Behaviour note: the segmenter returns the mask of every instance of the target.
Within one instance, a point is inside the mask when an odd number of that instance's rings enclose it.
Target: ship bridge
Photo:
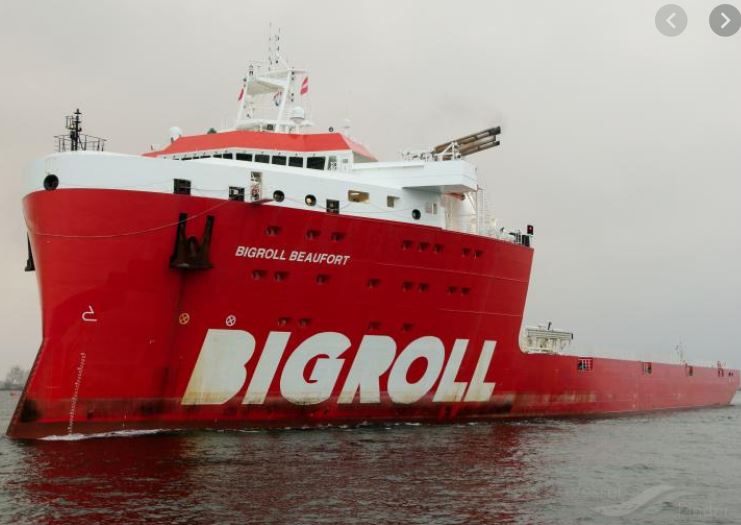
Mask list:
[[[185,137],[177,127],[170,129],[170,143],[167,147],[148,152],[144,156],[165,160],[186,161],[188,175],[182,175],[181,191],[186,185],[194,195],[202,188],[207,195],[214,195],[218,173],[237,172],[250,175],[247,183],[236,180],[223,190],[242,195],[253,201],[272,201],[271,204],[428,225],[449,230],[495,237],[529,246],[532,227],[526,233],[499,228],[489,213],[475,166],[466,160],[467,156],[498,146],[501,129],[497,126],[424,149],[403,151],[401,160],[381,163],[365,146],[350,136],[347,128],[342,132],[310,133],[305,130],[313,124],[307,117],[309,78],[306,70],[292,67],[280,56],[278,36],[271,40],[268,63],[251,63],[238,96],[238,107],[233,128]]]

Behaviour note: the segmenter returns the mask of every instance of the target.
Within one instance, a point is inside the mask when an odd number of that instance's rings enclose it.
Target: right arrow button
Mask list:
[[[709,19],[710,26],[713,31],[720,36],[727,37],[734,35],[741,27],[741,14],[735,6],[728,4],[724,4],[716,7],[711,13]]]

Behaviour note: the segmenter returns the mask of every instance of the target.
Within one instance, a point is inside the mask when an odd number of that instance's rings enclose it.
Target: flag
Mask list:
[[[238,97],[238,101],[241,101],[243,99],[244,93],[244,87],[241,88],[243,89],[241,89]]]
[[[305,76],[303,80],[300,89],[300,95],[304,95],[309,92],[308,91],[308,76]]]

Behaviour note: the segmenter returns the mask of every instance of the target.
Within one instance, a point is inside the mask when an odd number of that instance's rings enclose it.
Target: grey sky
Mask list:
[[[503,125],[502,147],[472,157],[488,190],[489,205],[504,226],[536,225],[536,254],[526,313],[529,324],[549,320],[574,332],[581,351],[614,356],[674,359],[673,347],[681,340],[691,361],[720,359],[741,366],[735,333],[741,314],[741,210],[741,109],[741,35],[720,39],[706,24],[712,5],[698,0],[683,3],[690,22],[680,37],[664,38],[654,27],[654,13],[665,2],[606,0],[443,2],[311,2],[182,1],[110,2],[3,0],[0,4],[0,97],[1,239],[6,249],[0,263],[0,374],[14,364],[29,366],[41,340],[35,274],[24,274],[25,232],[21,210],[22,170],[28,162],[53,150],[52,136],[62,131],[63,117],[79,106],[85,114],[85,131],[108,138],[111,151],[139,153],[167,140],[167,128],[177,124],[188,134],[200,133],[233,117],[240,81],[250,58],[265,58],[269,21],[282,28],[282,51],[292,64],[309,68],[313,117],[319,132],[350,117],[353,133],[381,158],[395,159],[402,148],[429,146],[497,123]]]

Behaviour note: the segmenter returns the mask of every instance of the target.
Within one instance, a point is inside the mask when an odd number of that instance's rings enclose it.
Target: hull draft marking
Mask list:
[[[74,420],[79,395],[79,391],[86,360],[86,352],[80,352],[80,361],[76,370],[77,372],[73,390],[73,395],[71,399],[67,429],[68,434],[71,434],[73,430]]]

